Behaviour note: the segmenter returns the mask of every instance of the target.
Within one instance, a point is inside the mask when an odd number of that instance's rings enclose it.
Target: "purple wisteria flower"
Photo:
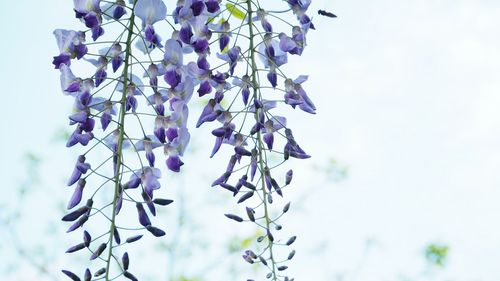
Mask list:
[[[235,46],[227,51],[226,53],[222,54],[217,54],[217,57],[222,60],[228,62],[229,66],[229,71],[230,75],[233,75],[237,62],[242,59],[240,59],[241,48],[239,46]]]
[[[102,11],[100,7],[100,0],[73,0],[74,4],[74,9],[76,18],[79,18],[83,23],[84,21],[85,26],[91,29],[92,35],[93,40],[95,41],[104,34],[104,30],[101,26],[103,20],[102,17]]]
[[[107,61],[111,61],[113,72],[116,72],[123,63],[124,57],[122,47],[120,44],[116,43],[110,47],[99,50],[99,54],[101,55],[101,58],[106,60],[107,63]]]
[[[161,42],[161,38],[155,31],[153,24],[166,18],[167,8],[165,4],[162,0],[138,0],[134,8],[134,14],[142,20],[142,26],[144,30],[144,40],[148,43],[146,48],[162,47]]]
[[[300,75],[296,80],[286,79],[285,82],[285,103],[289,104],[294,108],[298,105],[299,108],[308,113],[315,114],[316,107],[306,93],[301,84],[307,81],[308,77],[304,75]]]
[[[70,211],[61,220],[72,223],[66,232],[82,232],[82,240],[68,248],[67,253],[85,253],[93,265],[81,271],[62,270],[63,274],[72,280],[113,279],[124,277],[130,280],[139,280],[130,270],[130,254],[125,251],[117,255],[118,248],[137,241],[147,232],[156,237],[163,237],[167,233],[154,224],[158,206],[166,206],[172,203],[171,199],[156,198],[162,185],[161,177],[181,172],[190,140],[189,106],[192,99],[202,98],[203,108],[195,127],[210,126],[212,147],[210,158],[228,157],[226,166],[211,184],[215,188],[230,192],[239,206],[245,205],[243,214],[224,214],[235,223],[252,222],[265,231],[255,242],[267,244],[258,251],[244,248],[243,259],[249,263],[260,263],[270,271],[265,278],[275,281],[293,280],[283,274],[288,266],[281,264],[295,255],[293,249],[284,259],[276,248],[291,246],[297,236],[282,240],[278,219],[290,209],[290,202],[276,209],[292,180],[293,170],[279,176],[276,168],[291,158],[305,159],[310,157],[295,140],[282,107],[283,103],[314,115],[317,109],[302,86],[308,77],[302,74],[294,80],[288,77],[283,66],[288,62],[288,54],[301,56],[306,46],[306,33],[315,27],[307,14],[311,0],[284,0],[297,22],[286,31],[280,30],[286,12],[267,11],[263,4],[250,1],[224,3],[219,0],[178,0],[171,8],[171,16],[167,12],[167,1],[159,0],[73,0],[75,16],[82,24],[82,31],[61,29],[53,31],[60,51],[51,63],[60,71],[60,83],[63,94],[75,100],[67,121],[73,129],[65,146],[82,146],[67,183],[72,192],[66,208]],[[110,225],[104,230],[92,225],[96,216],[104,216]],[[130,206],[137,211],[134,220],[116,219],[129,213]],[[89,74],[88,69],[79,65],[86,63],[92,67]],[[96,42],[86,43],[86,35]],[[97,120],[102,130],[95,130]],[[284,91],[284,102],[279,96]]]
[[[88,49],[84,43],[85,41],[85,35],[83,32],[79,32],[71,30],[58,29],[54,31],[54,35],[56,38],[60,53],[59,55],[54,57],[53,63],[56,69],[59,69],[62,64],[69,66],[70,64],[70,60],[74,58],[81,59],[88,51]]]
[[[122,18],[123,16],[127,14],[126,5],[124,1],[122,0],[116,0],[116,2],[114,3],[108,3],[104,4],[102,8],[104,17],[107,21],[113,19],[118,20]]]
[[[259,56],[263,62],[265,68],[269,68],[269,72],[267,74],[267,79],[271,84],[274,89],[278,85],[277,77],[276,68],[280,67],[288,62],[287,53],[280,48],[280,43],[276,40],[271,37],[269,33],[265,35],[263,44],[259,45]]]
[[[163,146],[163,145],[157,137],[153,135],[148,136],[142,140],[138,141],[135,145],[135,150],[138,151],[145,151],[146,153],[146,157],[149,163],[149,166],[154,167],[155,157],[154,152],[153,154],[153,149]]]
[[[280,33],[279,36],[280,41],[279,44],[281,50],[285,52],[287,52],[293,55],[301,55],[304,49],[305,45],[305,35],[300,27],[296,26],[292,28],[292,37],[287,36],[285,33]]]

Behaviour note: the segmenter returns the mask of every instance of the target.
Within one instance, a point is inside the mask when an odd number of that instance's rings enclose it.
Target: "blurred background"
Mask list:
[[[313,16],[317,30],[308,34],[308,46],[301,59],[290,59],[290,73],[311,75],[304,86],[318,107],[318,115],[295,114],[289,120],[302,146],[314,158],[289,163],[295,170],[294,186],[287,195],[293,203],[292,211],[283,222],[288,231],[299,237],[295,245],[298,254],[290,263],[289,273],[298,280],[387,281],[500,281],[500,68],[500,0],[379,0],[313,0],[310,15],[320,8],[335,13],[339,19]],[[72,101],[61,94],[58,71],[51,65],[52,57],[58,53],[52,30],[58,28],[80,28],[73,16],[71,0],[38,1],[18,0],[4,5],[0,12],[0,24],[4,40],[0,46],[1,61],[2,117],[0,121],[0,175],[3,193],[0,199],[0,280],[64,280],[60,268],[83,261],[63,253],[73,242],[60,220],[71,192],[64,185],[72,169],[76,152],[66,149],[67,119]],[[166,238],[142,243],[135,256],[134,272],[148,280],[182,281],[243,280],[252,269],[241,258],[242,249],[258,235],[250,229],[238,229],[222,215],[236,205],[227,194],[210,189],[208,184],[219,170],[207,164],[212,144],[194,134],[182,175],[164,175],[167,195],[177,201],[158,216],[167,228]],[[198,116],[200,105],[192,113]]]

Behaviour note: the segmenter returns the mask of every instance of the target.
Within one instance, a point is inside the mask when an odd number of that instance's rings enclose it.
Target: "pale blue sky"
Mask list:
[[[451,247],[449,266],[434,280],[479,281],[495,281],[500,279],[500,115],[498,111],[500,107],[500,1],[422,0],[417,1],[315,0],[311,9],[329,9],[340,17],[336,20],[314,17],[318,31],[309,33],[309,45],[301,60],[293,60],[288,68],[291,73],[311,75],[304,86],[319,108],[316,116],[295,115],[290,120],[303,147],[313,156],[312,160],[291,163],[296,167],[296,190],[289,195],[297,202],[311,190],[302,210],[287,221],[288,228],[305,239],[297,245],[299,253],[289,267],[298,280],[333,280],[334,273],[350,271],[357,266],[368,238],[377,241],[361,271],[350,279],[359,281],[398,280],[400,274],[414,275],[423,270],[422,251],[427,242],[442,241]],[[5,42],[0,45],[1,61],[2,108],[0,149],[1,161],[0,173],[6,194],[0,202],[6,202],[25,170],[20,164],[24,151],[38,152],[45,161],[42,170],[44,182],[51,185],[50,192],[57,191],[72,164],[72,155],[59,143],[53,144],[54,133],[65,126],[71,102],[59,92],[59,72],[52,69],[51,60],[58,50],[51,33],[54,28],[78,28],[79,24],[72,18],[70,1],[16,1],[0,11],[0,22]],[[348,179],[337,184],[326,185],[313,167],[327,162],[331,156],[350,168]],[[40,200],[34,200],[32,208],[49,206],[51,195],[39,190]],[[39,213],[47,221],[59,219],[58,212]],[[198,167],[186,165],[186,173],[194,173]],[[56,271],[65,258],[59,257],[53,266]],[[315,255],[318,248],[327,249],[324,255]],[[36,237],[36,230],[26,226],[31,236]],[[222,217],[217,225],[227,226]]]

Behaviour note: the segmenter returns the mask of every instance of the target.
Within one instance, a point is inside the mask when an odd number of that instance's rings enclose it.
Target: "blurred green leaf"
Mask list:
[[[435,243],[431,243],[433,244],[428,245],[425,251],[425,256],[427,261],[435,265],[440,266],[442,267],[446,261],[449,253],[449,247],[446,245],[439,244]]]
[[[24,156],[29,165],[38,165],[41,160],[41,158],[39,156],[32,152],[27,152]]]
[[[227,3],[226,6],[227,10],[235,17],[242,20],[245,18],[245,13],[236,7],[235,5]]]

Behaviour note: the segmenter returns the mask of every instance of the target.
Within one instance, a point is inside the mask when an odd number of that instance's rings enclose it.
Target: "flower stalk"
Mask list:
[[[256,59],[256,54],[254,40],[255,35],[254,32],[254,27],[252,2],[251,0],[247,0],[248,25],[249,37],[249,47],[251,67],[251,75],[254,101],[261,101],[262,97],[257,77],[258,73]],[[259,170],[261,174],[261,185],[264,210],[264,216],[266,229],[266,233],[270,233],[271,221],[267,201],[268,193],[266,189],[264,177],[265,177],[264,170],[264,159],[263,157],[264,147],[262,139],[261,130],[258,130],[256,139],[257,143]],[[273,281],[277,281],[276,268],[276,263],[274,259],[273,246],[273,242],[268,238],[269,257],[271,264],[267,263],[271,270]],[[254,117],[257,124],[259,121],[259,114],[265,109],[263,108],[257,108]]]
[[[117,125],[117,129],[119,133],[117,144],[117,150],[115,154],[116,164],[114,179],[115,186],[111,213],[112,211],[110,226],[108,244],[108,255],[106,261],[106,267],[105,280],[108,281],[110,274],[110,268],[113,252],[113,239],[115,235],[116,227],[115,223],[117,210],[117,202],[120,190],[121,175],[123,156],[123,147],[125,131],[125,121],[127,97],[127,88],[129,81],[129,69],[130,57],[132,53],[132,37],[134,33],[133,30],[135,22],[135,15],[133,9],[137,0],[135,0],[132,8],[127,31],[127,38],[126,43],[123,73],[122,75],[123,79],[123,87],[122,96],[120,102],[119,120]]]

